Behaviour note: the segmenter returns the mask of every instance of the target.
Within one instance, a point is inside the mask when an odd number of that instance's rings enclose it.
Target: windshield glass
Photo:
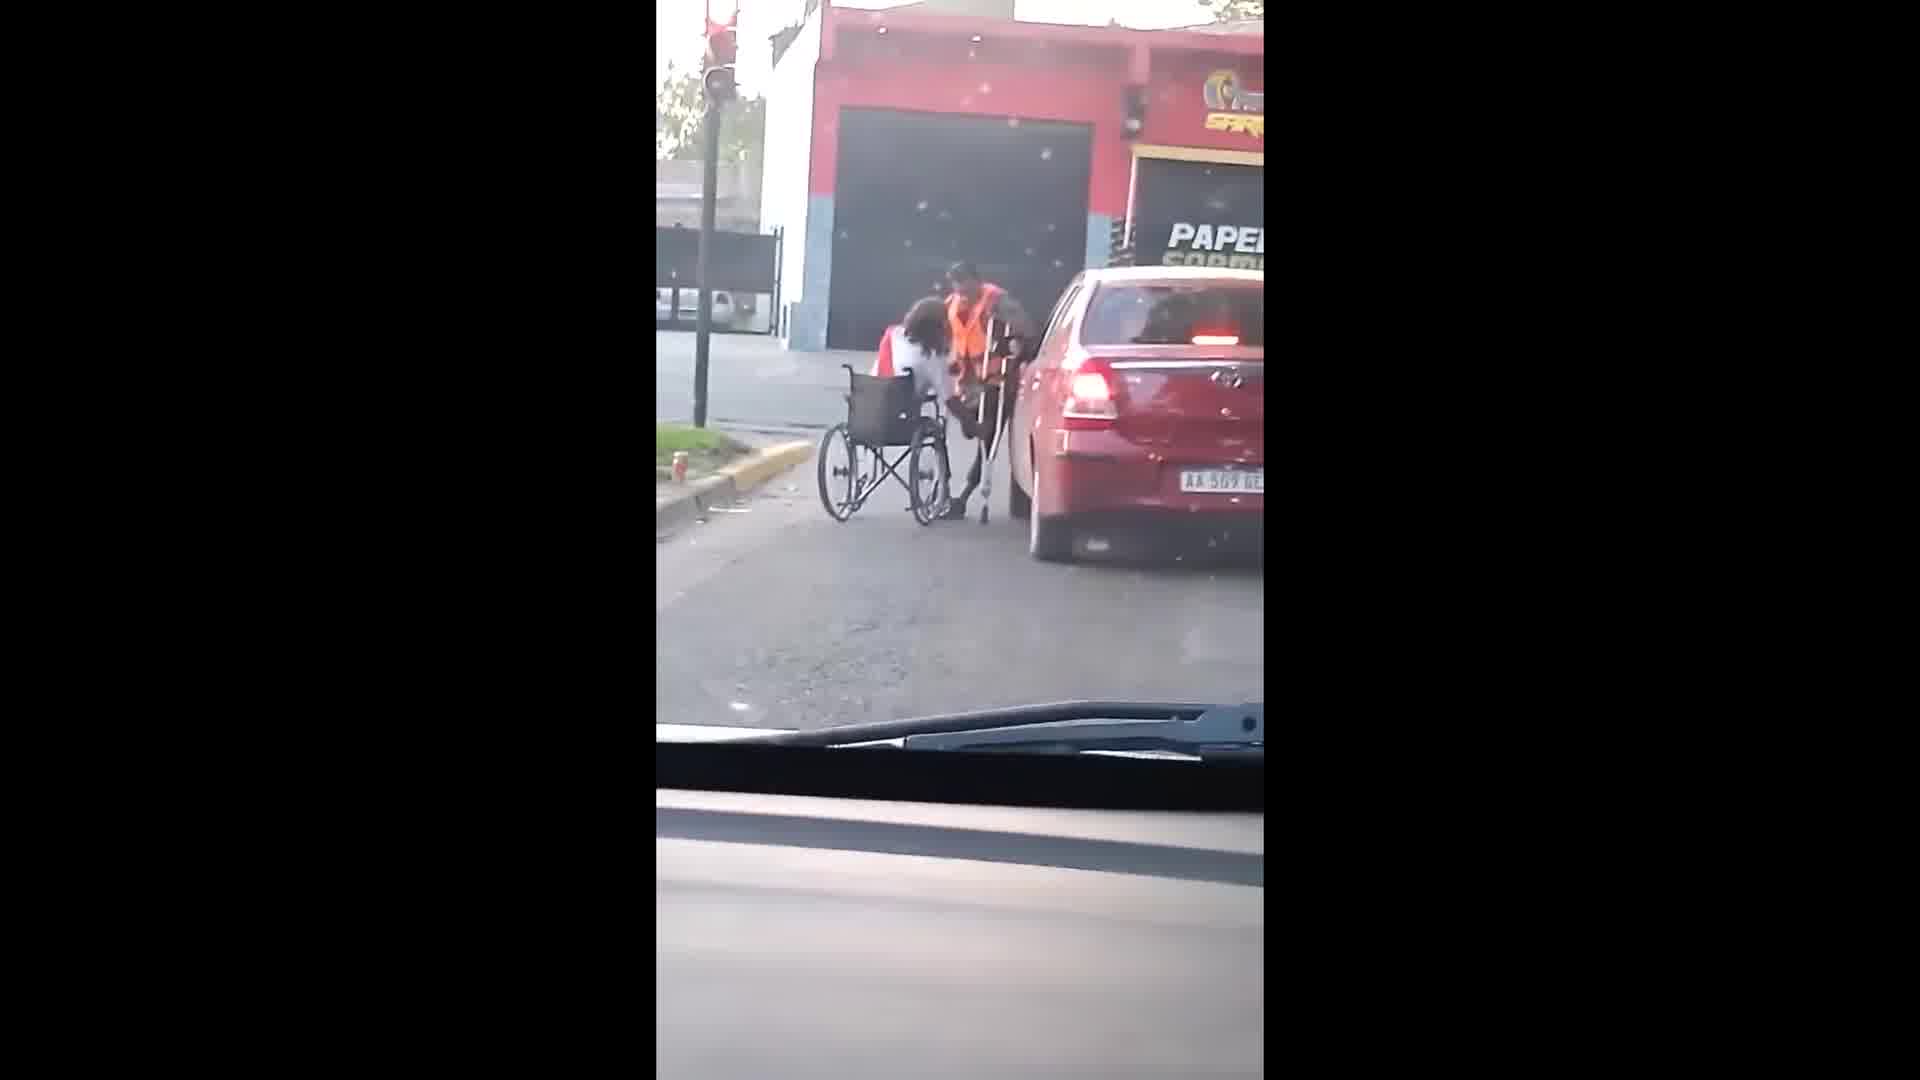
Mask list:
[[[1264,347],[1263,288],[1260,282],[1240,286],[1171,284],[1107,286],[1095,292],[1080,340],[1087,345],[1151,344],[1184,345],[1200,342]]]
[[[660,738],[710,740],[1076,701],[1224,705],[1264,701],[1264,23],[1258,0],[663,0],[656,8],[656,711]],[[907,749],[968,744],[946,731],[922,731]],[[1149,736],[1115,729],[1109,740],[1131,749]]]

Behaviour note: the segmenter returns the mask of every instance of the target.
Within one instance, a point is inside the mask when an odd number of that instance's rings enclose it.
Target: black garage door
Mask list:
[[[1141,265],[1172,264],[1264,269],[1265,242],[1263,170],[1257,166],[1221,164],[1143,158],[1136,163],[1132,221],[1136,262]]]
[[[977,264],[985,278],[1008,289],[1040,321],[1074,275],[1084,268],[1092,128],[1064,123],[850,108],[840,115],[827,344],[831,348],[872,350],[888,325],[897,322],[914,300],[934,293],[950,263],[964,259]]]

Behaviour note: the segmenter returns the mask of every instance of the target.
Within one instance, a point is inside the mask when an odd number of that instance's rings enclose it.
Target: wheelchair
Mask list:
[[[821,502],[827,513],[838,522],[846,522],[891,477],[908,490],[911,513],[921,526],[929,525],[948,510],[949,465],[944,417],[936,394],[918,395],[912,374],[889,377],[860,375],[848,364],[841,365],[849,375],[848,420],[829,429],[822,438],[817,458],[817,477]],[[887,458],[888,450],[900,450],[891,462]],[[934,408],[930,414],[921,411],[929,403]]]

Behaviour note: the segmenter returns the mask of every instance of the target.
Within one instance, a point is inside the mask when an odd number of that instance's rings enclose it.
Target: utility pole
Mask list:
[[[725,23],[715,21],[711,0],[706,13],[706,47],[704,75],[703,164],[701,219],[696,269],[698,294],[696,333],[694,404],[694,424],[698,429],[706,427],[712,308],[711,253],[715,228],[720,125],[724,103],[736,97],[735,71],[737,2],[731,6]]]
[[[721,104],[710,97],[706,104],[703,135],[704,149],[701,213],[697,260],[698,297],[696,323],[695,377],[693,414],[695,428],[705,428],[707,419],[707,398],[712,314],[712,288],[710,278],[710,262],[716,216],[716,195],[721,109]]]

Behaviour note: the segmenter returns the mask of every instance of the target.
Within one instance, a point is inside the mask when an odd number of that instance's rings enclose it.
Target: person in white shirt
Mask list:
[[[951,329],[945,303],[937,296],[918,300],[908,311],[900,324],[888,327],[881,341],[872,374],[883,377],[893,377],[910,373],[914,377],[917,396],[934,395],[936,400],[945,401],[956,393],[949,371],[951,363]],[[944,496],[951,500],[950,482]],[[951,470],[948,462],[945,470],[950,480]],[[941,452],[945,455],[945,441],[943,437]],[[943,428],[947,415],[942,411]]]

